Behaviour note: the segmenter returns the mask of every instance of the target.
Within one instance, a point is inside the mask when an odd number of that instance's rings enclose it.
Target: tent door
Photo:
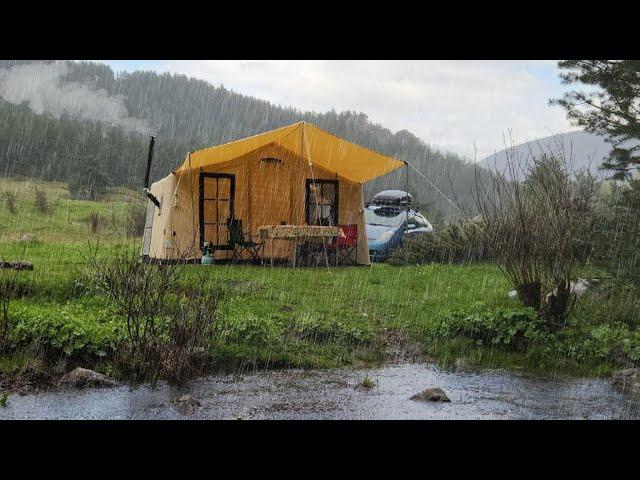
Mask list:
[[[199,209],[199,220],[201,245],[202,249],[205,243],[211,242],[215,249],[222,250],[227,250],[232,248],[229,244],[228,222],[234,215],[235,175],[214,173],[200,173],[199,188],[200,192]]]

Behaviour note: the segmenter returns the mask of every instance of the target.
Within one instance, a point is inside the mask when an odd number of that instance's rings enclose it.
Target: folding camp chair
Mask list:
[[[355,264],[357,260],[357,224],[353,224],[349,225],[340,226],[344,234],[344,237],[338,237],[326,248],[335,251],[335,256],[336,264],[338,264],[340,260],[345,260],[352,264]],[[355,252],[356,256],[355,260],[351,255]]]
[[[243,251],[247,251],[250,255],[252,260],[261,261],[260,250],[263,245],[263,242],[254,242],[247,233],[243,232],[242,220],[233,218],[231,218],[228,223],[229,237],[229,243],[233,248],[233,254],[231,260],[237,260],[242,258]]]

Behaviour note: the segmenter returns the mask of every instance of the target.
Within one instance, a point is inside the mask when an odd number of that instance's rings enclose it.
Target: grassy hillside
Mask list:
[[[122,187],[110,189],[101,201],[78,200],[72,199],[66,184],[62,182],[46,182],[37,180],[7,179],[0,179],[0,242],[14,241],[26,234],[34,236],[37,242],[78,242],[99,239],[106,241],[120,240],[126,237],[128,217],[132,209],[144,209],[146,202],[139,193]],[[40,212],[36,207],[36,189],[43,192],[48,208],[46,212]],[[13,214],[8,207],[7,195],[14,196],[16,209]],[[92,230],[92,218],[98,216],[96,232]]]

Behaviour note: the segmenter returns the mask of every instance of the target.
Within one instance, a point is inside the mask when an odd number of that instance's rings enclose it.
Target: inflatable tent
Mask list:
[[[356,263],[366,265],[370,263],[366,234],[362,184],[404,166],[405,162],[380,154],[330,134],[306,122],[301,122],[243,139],[189,153],[179,168],[151,186],[150,192],[158,201],[159,206],[149,201],[142,250],[143,258],[162,260],[195,260],[201,258],[206,244],[213,245],[216,259],[231,258],[231,250],[225,248],[229,241],[229,219],[240,219],[247,235],[259,242],[260,236],[259,227],[266,225],[357,225],[357,247],[354,254]],[[292,242],[271,240],[274,244],[263,250],[263,258],[285,259],[291,255]]]

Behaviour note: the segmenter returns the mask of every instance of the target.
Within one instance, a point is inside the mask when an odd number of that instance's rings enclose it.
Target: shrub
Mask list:
[[[5,191],[4,195],[5,199],[5,204],[7,209],[11,214],[15,215],[17,212],[16,201],[16,197],[14,192],[9,191]]]
[[[486,248],[481,228],[483,227],[477,222],[470,221],[466,222],[451,223],[438,231],[408,237],[401,248],[394,250],[388,259],[388,263],[395,265],[414,265],[434,262],[441,263],[467,263],[486,259]]]
[[[460,336],[474,340],[480,345],[486,343],[521,351],[530,343],[544,339],[546,335],[543,324],[538,320],[535,310],[528,308],[509,309],[503,308],[492,311],[487,311],[474,313],[462,312],[454,312],[444,318],[438,330],[438,335],[449,337]]]
[[[116,351],[119,344],[125,340],[124,324],[113,308],[92,304],[89,309],[82,305],[70,303],[64,305],[30,304],[17,306],[14,318],[14,328],[10,337],[13,344],[27,346],[33,344],[43,348],[48,354],[62,354],[69,357],[89,356],[96,357],[103,357]]]
[[[591,258],[621,280],[629,281],[640,287],[640,257],[636,254],[640,249],[640,180],[630,181],[630,189],[623,191],[615,191],[594,210],[592,223],[593,227],[591,240],[592,246]]]
[[[508,166],[511,174],[509,178],[499,174],[492,176],[493,183],[488,187],[478,184],[479,207],[483,219],[490,256],[496,261],[512,284],[524,304],[533,308],[543,317],[558,328],[563,325],[575,300],[570,291],[570,280],[573,268],[577,260],[576,245],[589,234],[589,211],[595,187],[594,178],[584,173],[573,179],[561,151],[559,157],[549,153],[533,159],[524,182],[517,181],[519,170],[512,152],[508,150]]]
[[[100,229],[103,222],[103,215],[99,212],[91,212],[86,218],[86,222],[87,222],[92,233],[97,233]]]
[[[218,301],[221,297],[221,293],[208,287],[204,279],[200,279],[197,285],[188,293],[179,298],[169,309],[166,314],[169,318],[166,341],[162,348],[162,368],[164,377],[178,383],[198,373],[207,358],[207,351],[212,342]]]
[[[94,158],[85,158],[77,173],[71,177],[68,183],[68,187],[73,199],[97,200],[105,193],[110,181],[107,176],[97,164]]]
[[[234,315],[228,315],[215,328],[217,342],[229,344],[247,344],[255,346],[266,346],[275,343],[279,340],[281,330],[280,326],[275,323],[253,315],[245,315],[241,317]]]
[[[47,197],[45,191],[35,186],[35,207],[37,212],[42,214],[46,214],[50,213],[50,208]]]
[[[11,302],[20,295],[21,291],[25,288],[19,271],[12,269],[0,268],[0,351],[4,350],[10,333],[9,311]],[[0,260],[3,264],[5,260]]]
[[[127,238],[131,238],[140,237],[144,234],[144,230],[146,221],[146,208],[142,205],[133,204],[129,209],[126,222],[126,232]]]
[[[316,343],[337,343],[343,345],[357,345],[371,342],[373,337],[371,331],[361,329],[355,326],[350,326],[338,320],[318,318],[313,316],[305,315],[293,328],[293,332],[298,338]]]
[[[97,284],[107,295],[118,314],[123,316],[128,347],[122,359],[123,366],[136,379],[153,379],[159,376],[179,382],[196,371],[197,357],[201,357],[210,341],[216,316],[219,292],[210,287],[205,277],[197,279],[187,295],[179,284],[180,272],[178,264],[142,263],[135,252],[116,253],[110,258],[98,261],[95,249],[89,259],[90,268]]]

